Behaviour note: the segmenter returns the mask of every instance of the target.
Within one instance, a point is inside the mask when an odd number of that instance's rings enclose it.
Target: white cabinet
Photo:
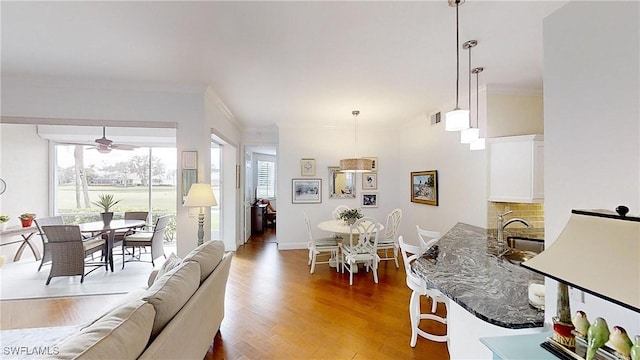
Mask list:
[[[544,140],[543,135],[524,135],[487,139],[489,146],[489,201],[500,202],[538,203],[544,201],[544,180],[543,176],[544,164]]]

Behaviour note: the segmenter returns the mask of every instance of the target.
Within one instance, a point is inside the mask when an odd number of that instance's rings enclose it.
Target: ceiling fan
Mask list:
[[[98,152],[103,153],[107,153],[112,152],[110,151],[114,149],[121,150],[132,150],[138,147],[134,145],[120,144],[114,144],[112,140],[106,138],[106,127],[103,126],[103,133],[101,138],[95,139],[95,144],[96,142],[95,148]]]

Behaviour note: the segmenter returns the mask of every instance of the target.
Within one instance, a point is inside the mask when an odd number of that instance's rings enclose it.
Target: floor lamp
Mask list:
[[[217,202],[210,184],[200,183],[193,183],[189,190],[186,200],[183,205],[185,207],[200,207],[200,212],[198,218],[198,245],[203,244],[204,238],[204,207],[216,206]]]

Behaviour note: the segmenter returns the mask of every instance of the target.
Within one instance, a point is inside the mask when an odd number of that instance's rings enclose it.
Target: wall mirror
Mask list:
[[[355,173],[350,173],[340,172],[338,167],[329,167],[329,177],[328,175],[329,183],[329,198],[355,198]]]

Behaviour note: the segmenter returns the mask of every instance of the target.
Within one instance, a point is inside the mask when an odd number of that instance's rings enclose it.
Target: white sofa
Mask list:
[[[220,241],[210,241],[193,250],[174,268],[156,278],[154,272],[150,278],[150,287],[146,290],[131,294],[123,302],[61,342],[52,358],[63,359],[203,359],[210,347],[224,317],[224,306],[225,290],[230,268],[232,253],[224,253],[224,244]]]

